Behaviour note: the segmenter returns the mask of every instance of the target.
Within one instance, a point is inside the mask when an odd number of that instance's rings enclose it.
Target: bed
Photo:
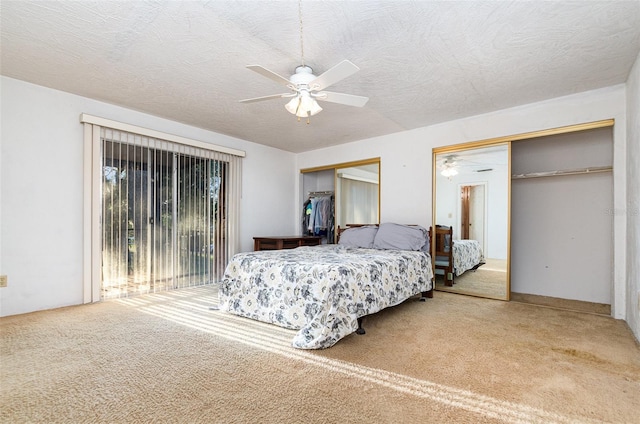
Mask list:
[[[300,247],[286,250],[236,253],[226,268],[220,287],[220,309],[229,313],[297,330],[291,345],[302,349],[320,349],[329,347],[353,332],[363,333],[362,318],[388,307],[394,306],[420,294],[422,300],[433,295],[433,273],[429,252],[428,231],[420,227],[395,224],[382,224],[378,226],[368,226],[349,228],[342,232],[338,244]]]
[[[485,263],[482,248],[478,240],[453,240],[453,228],[449,226],[436,225],[435,235],[431,227],[429,233],[435,240],[435,255],[434,262],[435,274],[444,274],[445,286],[451,287],[454,283],[454,278],[461,275],[465,272],[471,270],[475,270]]]

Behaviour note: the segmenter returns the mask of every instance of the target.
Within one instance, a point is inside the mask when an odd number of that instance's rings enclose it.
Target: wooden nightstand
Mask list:
[[[316,246],[321,244],[321,236],[275,236],[271,237],[254,237],[254,251],[265,250],[271,250],[290,249],[302,246]]]

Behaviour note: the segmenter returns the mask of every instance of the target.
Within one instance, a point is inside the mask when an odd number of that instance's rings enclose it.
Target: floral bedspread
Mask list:
[[[292,342],[293,347],[307,349],[328,348],[358,328],[358,318],[398,304],[412,296],[432,288],[432,270],[430,257],[426,252],[353,248],[338,245],[324,245],[285,250],[236,253],[226,268],[220,289],[220,309],[227,312],[292,329],[299,330]]]
[[[473,268],[480,263],[484,261],[484,257],[480,243],[476,240],[454,240],[453,247],[454,270],[455,276],[459,276],[468,270]]]

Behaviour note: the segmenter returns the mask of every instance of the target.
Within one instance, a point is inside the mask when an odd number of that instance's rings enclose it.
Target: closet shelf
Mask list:
[[[334,191],[312,191],[308,193],[308,197],[324,196],[329,195],[334,195]]]
[[[576,169],[567,170],[549,171],[532,173],[522,174],[516,174],[512,175],[512,179],[523,179],[532,178],[549,177],[556,176],[573,175],[593,173],[608,172],[612,171],[614,169],[610,166],[605,166],[601,167],[595,167]]]

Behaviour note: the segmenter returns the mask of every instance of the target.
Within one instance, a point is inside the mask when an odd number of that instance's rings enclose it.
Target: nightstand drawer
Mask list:
[[[302,246],[315,246],[321,243],[321,236],[274,236],[270,237],[254,237],[254,251],[265,250],[271,250],[290,249]]]

